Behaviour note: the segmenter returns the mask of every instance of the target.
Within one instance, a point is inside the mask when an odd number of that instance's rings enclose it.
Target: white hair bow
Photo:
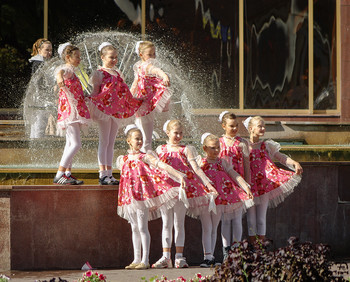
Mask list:
[[[206,138],[210,135],[212,134],[207,132],[205,133],[201,136],[201,144],[203,145]]]
[[[101,51],[102,49],[107,46],[114,46],[110,43],[108,42],[104,42],[100,44],[98,48],[98,51],[102,52]]]
[[[134,129],[138,129],[138,127],[134,124],[131,124],[127,125],[124,131],[124,134],[127,135],[130,130]]]
[[[163,130],[166,134],[168,123],[169,125],[170,120],[168,120],[164,123],[163,128]]]
[[[135,47],[135,52],[138,56],[139,54],[139,50],[140,44],[144,41],[137,41]]]
[[[67,43],[60,44],[58,48],[58,53],[61,58],[62,56],[62,54],[66,47],[70,45],[73,45],[69,42],[65,42]]]
[[[252,118],[251,116],[249,117],[243,121],[243,124],[248,131],[249,131],[248,126],[249,128],[249,123]]]
[[[229,113],[229,111],[225,111],[221,112],[221,114],[219,115],[219,119],[218,119],[221,124],[222,122],[223,116],[227,113]]]

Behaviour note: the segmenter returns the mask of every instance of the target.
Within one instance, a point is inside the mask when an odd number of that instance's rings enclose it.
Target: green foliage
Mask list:
[[[253,250],[246,240],[231,249],[227,260],[219,267],[215,268],[215,273],[212,277],[212,281],[305,281],[345,281],[340,277],[335,277],[330,269],[332,264],[327,258],[329,251],[329,246],[322,244],[312,244],[311,242],[299,243],[298,238],[292,237],[288,240],[288,246],[272,251],[266,251],[266,243],[262,243],[260,248]]]

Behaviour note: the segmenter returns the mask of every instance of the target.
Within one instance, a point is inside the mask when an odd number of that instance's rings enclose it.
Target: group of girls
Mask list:
[[[81,147],[81,138],[80,131],[85,128],[93,121],[98,124],[99,132],[98,158],[99,168],[99,185],[116,185],[120,183],[112,176],[112,168],[114,144],[119,128],[135,117],[137,123],[142,131],[145,142],[145,150],[150,148],[153,129],[154,113],[166,111],[170,102],[169,77],[156,65],[155,56],[155,47],[153,43],[148,41],[143,41],[137,43],[136,52],[141,60],[134,65],[135,79],[131,91],[124,81],[122,73],[116,67],[118,60],[117,48],[108,42],[101,43],[98,48],[101,57],[102,63],[92,75],[90,81],[93,91],[85,98],[80,81],[74,72],[81,60],[79,48],[68,42],[60,45],[58,49],[58,54],[65,63],[55,70],[55,75],[59,90],[59,98],[57,128],[60,135],[66,134],[66,143],[59,167],[53,182],[62,185],[74,185],[83,184],[83,181],[76,179],[71,173],[72,162],[73,158]]]
[[[266,214],[268,206],[275,206],[284,200],[301,180],[302,168],[299,163],[279,152],[281,145],[271,140],[265,141],[260,139],[265,133],[264,120],[260,117],[249,118],[244,123],[249,133],[249,140],[237,136],[238,124],[236,116],[229,112],[224,112],[218,117],[225,134],[220,138],[210,133],[203,134],[201,140],[205,157],[200,157],[193,146],[182,144],[184,128],[180,120],[170,120],[164,124],[163,129],[168,138],[167,143],[152,151],[152,135],[155,112],[167,111],[170,97],[168,76],[156,66],[154,45],[150,42],[142,42],[135,47],[141,59],[134,67],[135,79],[130,91],[116,66],[117,60],[117,49],[108,42],[100,44],[102,64],[91,77],[93,88],[91,95],[85,99],[81,85],[73,70],[80,64],[80,50],[69,43],[60,46],[59,54],[67,63],[56,70],[57,83],[60,88],[59,97],[58,126],[66,131],[66,144],[58,172],[53,182],[61,184],[82,184],[70,172],[73,157],[81,145],[80,129],[93,119],[99,124],[99,140],[98,159],[100,167],[100,185],[119,183],[112,175],[112,165],[114,141],[119,128],[135,116],[136,122],[125,127],[126,140],[129,146],[128,154],[117,158],[117,167],[120,171],[120,178],[118,200],[118,214],[131,224],[134,259],[125,269],[149,269],[150,237],[147,221],[162,217],[162,241],[163,255],[151,268],[172,268],[171,251],[174,227],[175,257],[174,267],[179,268],[189,267],[183,254],[185,241],[185,215],[200,219],[202,227],[202,240],[204,259],[200,266],[208,267],[217,263],[214,257],[218,225],[222,220],[222,240],[224,256],[235,242],[241,241],[242,233],[242,215],[247,210],[248,232],[250,241],[254,244],[257,239],[264,240],[266,232]],[[276,159],[294,171],[289,171],[278,168],[271,159]]]

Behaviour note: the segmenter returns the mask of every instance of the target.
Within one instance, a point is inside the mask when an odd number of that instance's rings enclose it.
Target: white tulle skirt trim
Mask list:
[[[147,115],[154,112],[159,113],[160,113],[164,111],[169,107],[170,101],[172,94],[173,91],[171,89],[167,88],[164,92],[162,96],[158,102],[157,103],[156,107],[150,112],[149,113],[147,109],[148,105],[146,104],[142,104],[139,109],[136,113],[136,117],[139,117]]]
[[[284,199],[294,192],[294,188],[299,184],[302,178],[301,175],[294,174],[289,180],[277,188],[265,194],[267,194],[269,198],[269,207],[272,208],[276,207],[281,203],[285,200]],[[260,197],[256,197],[254,199],[254,203],[257,205],[261,204],[260,203]]]
[[[222,212],[222,220],[231,220],[234,218],[243,214],[247,211],[247,209],[253,206],[254,205],[254,201],[252,199],[248,199],[248,200],[242,202],[238,202],[234,204],[230,205],[219,205],[217,206],[217,210]]]
[[[117,211],[119,216],[129,221],[130,221],[130,214],[136,213],[137,210],[148,210],[149,214],[149,221],[162,217],[161,216],[160,208],[170,209],[174,206],[177,201],[178,191],[179,187],[173,187],[173,188],[162,194],[154,198],[152,198],[142,201],[138,201],[133,199],[129,205],[118,206]]]
[[[87,102],[86,102],[89,109],[92,120],[95,121],[99,120],[103,121],[107,121],[110,119],[111,119],[119,125],[119,127],[122,127],[130,123],[132,123],[135,117],[133,116],[123,119],[116,118],[113,116],[106,114],[98,109],[98,107],[89,99],[87,99]]]

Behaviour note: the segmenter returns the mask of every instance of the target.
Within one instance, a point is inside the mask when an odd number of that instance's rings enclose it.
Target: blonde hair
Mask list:
[[[106,55],[107,51],[117,51],[117,49],[112,45],[109,45],[105,46],[101,49],[100,54],[102,56]]]
[[[167,125],[166,130],[169,131],[175,126],[179,126],[179,127],[183,128],[183,125],[181,121],[179,120],[170,120]]]
[[[221,124],[224,125],[225,125],[228,119],[237,119],[236,115],[233,113],[227,112],[229,113],[225,113],[222,117],[222,119]]]
[[[39,39],[33,44],[31,56],[34,56],[38,54],[40,49],[42,48],[42,45],[47,44],[53,45],[52,44],[49,40],[48,40],[45,38],[41,38]]]
[[[213,134],[209,134],[203,141],[203,146],[207,147],[207,143],[210,141],[215,141],[213,140],[218,141],[219,141],[219,137]]]
[[[250,128],[253,127],[253,125],[260,121],[261,121],[265,122],[263,118],[260,116],[256,116],[252,117],[249,121],[248,126],[248,131],[250,134],[251,129],[250,131]]]
[[[133,128],[129,130],[128,130],[126,135],[126,139],[128,142],[131,138],[133,133],[138,131],[139,132],[142,134],[141,130],[138,128]]]
[[[79,48],[73,45],[69,45],[66,47],[65,48],[62,53],[62,57],[61,57],[64,61],[66,60],[66,56],[72,57],[71,56],[73,52],[78,50],[79,52]]]
[[[139,45],[138,51],[139,49],[139,55],[140,53],[142,54],[146,49],[151,48],[155,48],[155,46],[152,42],[148,41],[142,41]]]

